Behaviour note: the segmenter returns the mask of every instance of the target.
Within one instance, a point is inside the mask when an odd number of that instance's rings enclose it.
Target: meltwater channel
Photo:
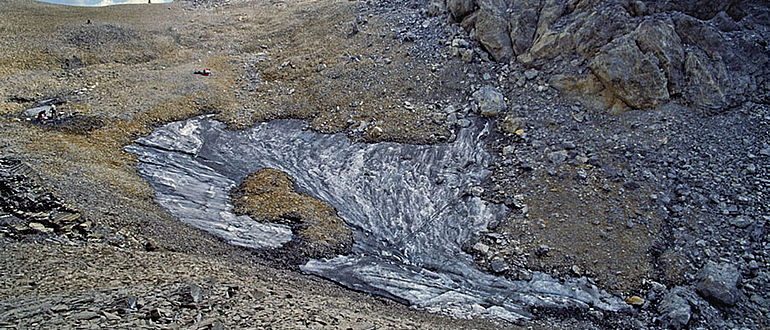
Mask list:
[[[467,192],[488,174],[487,165],[491,157],[482,145],[490,127],[480,122],[459,131],[454,142],[435,145],[415,145],[384,142],[371,144],[353,142],[343,134],[321,134],[307,129],[305,121],[279,120],[259,124],[247,130],[233,131],[209,116],[200,116],[162,126],[149,135],[136,141],[125,149],[137,155],[139,173],[150,182],[160,205],[183,222],[214,234],[233,244],[256,248],[275,248],[292,239],[291,228],[282,225],[257,223],[246,216],[233,215],[229,193],[245,176],[264,168],[274,168],[288,173],[294,180],[297,190],[331,204],[354,232],[354,246],[351,254],[330,259],[312,260],[300,267],[302,271],[330,279],[350,288],[385,296],[424,309],[460,317],[491,317],[512,321],[530,318],[529,310],[533,307],[580,309],[594,308],[613,312],[628,308],[620,299],[598,289],[583,278],[560,282],[545,274],[535,273],[531,281],[516,281],[489,274],[477,269],[472,257],[461,250],[462,245],[487,228],[488,222],[504,218],[507,211],[506,206],[489,203]]]

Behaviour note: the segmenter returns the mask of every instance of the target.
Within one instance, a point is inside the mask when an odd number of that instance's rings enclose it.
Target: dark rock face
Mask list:
[[[492,8],[482,8],[478,13],[475,24],[476,32],[480,42],[495,60],[503,62],[507,61],[512,57],[513,53],[510,37],[508,33],[508,22],[503,17],[500,12]]]
[[[717,2],[697,0],[691,1],[626,1],[604,0],[569,2],[546,0],[500,2],[495,0],[478,0],[478,10],[472,13],[467,10],[472,7],[460,1],[449,1],[455,18],[473,17],[462,21],[467,30],[475,29],[477,39],[483,48],[498,62],[518,61],[528,66],[548,67],[555,73],[568,66],[566,59],[576,55],[585,59],[593,73],[613,96],[632,109],[653,109],[671,100],[682,101],[702,113],[710,114],[734,107],[749,100],[762,103],[768,101],[768,85],[766,77],[769,73],[767,43],[770,33],[768,27],[768,3],[731,1]],[[608,99],[606,108],[616,102]]]
[[[737,286],[740,280],[741,276],[737,269],[734,265],[726,264],[717,264],[710,261],[698,274],[697,278],[698,280],[696,287],[697,291],[705,298],[716,303],[730,306],[736,304],[741,296]]]

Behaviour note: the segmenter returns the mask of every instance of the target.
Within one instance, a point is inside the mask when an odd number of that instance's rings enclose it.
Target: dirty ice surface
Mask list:
[[[503,219],[507,211],[504,205],[491,204],[471,193],[489,173],[487,166],[491,158],[483,144],[490,127],[480,122],[458,132],[455,142],[426,146],[384,142],[371,144],[353,142],[343,134],[322,134],[306,129],[306,123],[294,120],[279,120],[259,124],[247,130],[232,131],[206,115],[164,125],[126,149],[139,157],[139,172],[153,187],[159,204],[186,223],[208,231],[235,244],[257,248],[278,246],[291,239],[290,229],[284,226],[257,223],[244,216],[234,216],[228,192],[249,174],[264,168],[272,168],[287,172],[294,179],[297,190],[331,204],[354,231],[354,246],[351,254],[330,259],[312,260],[301,267],[302,271],[325,277],[351,288],[385,296],[417,307],[458,317],[489,317],[513,320],[531,318],[530,308],[598,309],[612,312],[628,309],[628,305],[591,284],[584,278],[560,282],[545,274],[535,273],[531,281],[516,281],[479,271],[471,256],[462,251],[462,247],[475,235],[486,230],[489,223]]]

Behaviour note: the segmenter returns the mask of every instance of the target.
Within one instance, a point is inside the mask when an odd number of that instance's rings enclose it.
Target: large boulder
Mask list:
[[[615,40],[603,47],[600,52],[588,65],[591,70],[608,89],[630,107],[638,109],[649,109],[656,108],[659,104],[668,100],[669,96],[667,85],[668,81],[656,64],[657,60],[654,56],[645,54],[641,51],[634,40],[626,36]]]
[[[567,25],[558,29],[554,29],[542,27],[537,30],[537,34],[529,52],[529,57],[534,60],[545,60],[552,59],[560,55],[568,55],[576,53],[588,58],[592,57],[606,44],[618,36],[626,34],[633,28],[627,23],[632,21],[630,15],[621,5],[604,5],[578,12],[572,14]]]
[[[506,109],[506,104],[503,95],[497,89],[492,86],[484,86],[472,94],[474,99],[477,103],[481,115],[490,117],[497,116],[501,112]]]
[[[674,29],[673,22],[669,19],[648,19],[641,23],[632,34],[634,39],[642,52],[654,55],[658,60],[657,66],[664,72],[668,81],[668,89],[670,95],[681,94],[684,83],[683,67],[684,63],[684,50],[680,39]]]
[[[709,261],[706,266],[700,270],[697,276],[696,290],[702,296],[709,301],[724,305],[731,306],[736,304],[741,296],[737,286],[741,278],[741,275],[735,266],[730,264],[717,264]]]
[[[486,7],[480,9],[476,18],[475,26],[477,38],[481,44],[494,59],[499,62],[507,62],[513,55],[513,51],[511,46],[511,42],[508,30],[508,22],[505,18],[502,11],[492,7]]]
[[[512,48],[515,55],[523,54],[528,51],[532,44],[538,25],[540,6],[540,0],[532,1],[514,1],[511,9],[512,13],[510,19],[510,36]]]
[[[692,104],[695,109],[704,113],[715,113],[720,111],[731,104],[730,95],[731,78],[723,62],[711,60],[702,50],[695,48],[688,51],[685,60],[685,71],[689,81],[686,93],[687,98]]]
[[[447,0],[447,6],[450,12],[456,21],[462,21],[462,19],[471,13],[475,10],[475,4],[474,0]]]

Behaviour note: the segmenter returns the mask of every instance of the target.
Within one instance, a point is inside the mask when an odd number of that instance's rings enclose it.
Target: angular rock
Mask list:
[[[537,28],[540,1],[533,1],[537,4],[533,6],[532,1],[515,1],[512,5],[512,14],[509,21],[510,31],[510,37],[512,49],[515,55],[525,54],[528,51],[532,44]]]
[[[455,20],[460,21],[464,18],[469,14],[473,12],[475,8],[475,4],[474,0],[447,0],[447,6],[449,11],[455,19]]]
[[[476,33],[480,43],[488,53],[492,56],[495,61],[502,62],[507,62],[513,55],[513,51],[511,47],[511,42],[508,30],[508,23],[501,12],[493,8],[481,8],[478,12],[475,25]]]
[[[684,289],[680,288],[675,288],[672,291],[665,295],[658,306],[658,312],[661,314],[659,318],[663,328],[681,329],[686,327],[691,317],[691,308],[687,300],[683,297]]]
[[[669,99],[668,82],[665,76],[654,62],[658,62],[654,56],[644,55],[635,42],[628,37],[622,37],[603,47],[600,53],[588,64],[591,70],[605,86],[630,107],[638,109],[652,109]]]
[[[433,17],[442,15],[447,12],[446,11],[446,4],[445,0],[431,0],[428,5],[428,14]]]
[[[509,113],[504,119],[500,127],[503,132],[510,134],[515,134],[516,131],[524,125],[525,118],[520,117],[516,117]]]
[[[706,266],[700,270],[697,276],[696,290],[702,296],[708,300],[720,304],[731,306],[738,302],[741,296],[737,286],[741,277],[740,273],[734,265],[724,263],[718,264],[709,261]]]
[[[663,70],[668,81],[668,86],[669,94],[679,94],[683,91],[684,79],[683,71],[684,61],[684,50],[682,46],[681,40],[674,30],[673,22],[669,19],[664,20],[655,19],[642,22],[632,34],[634,39],[640,50],[646,54],[653,54],[658,60],[658,67]]]
[[[491,86],[485,86],[473,93],[473,98],[478,104],[481,115],[490,117],[498,115],[501,111],[505,110],[506,106],[503,95],[495,88]]]
[[[685,63],[685,71],[689,82],[686,92],[687,97],[691,102],[694,108],[699,111],[705,113],[715,113],[720,111],[730,105],[729,92],[729,84],[730,78],[724,64],[720,61],[712,61],[701,49],[694,49],[687,52]]]
[[[490,264],[491,269],[496,273],[502,273],[510,269],[507,263],[501,258],[495,258]]]

